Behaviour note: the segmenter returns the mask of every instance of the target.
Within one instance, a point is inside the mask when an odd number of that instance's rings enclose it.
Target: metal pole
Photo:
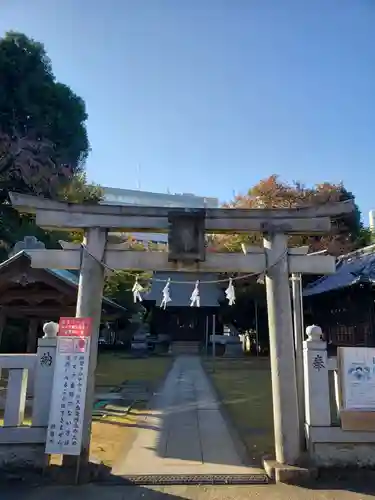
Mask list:
[[[288,240],[287,235],[280,233],[267,233],[264,237],[264,245],[267,261],[266,285],[269,331],[274,424],[276,461],[282,464],[295,465],[298,461],[300,454],[300,449],[298,407],[294,352],[293,327],[288,262],[287,244]]]
[[[0,310],[0,352],[2,352],[1,349],[2,339],[2,335],[5,328],[6,322],[6,315],[3,309],[1,307]],[[0,381],[2,376],[2,370],[0,366]]]
[[[302,290],[302,279],[300,273],[294,273],[292,276],[292,292],[293,312],[294,334],[295,356],[295,360],[297,384],[298,407],[300,426],[299,428],[300,434],[301,452],[305,450],[306,444],[304,428],[305,420],[305,408],[304,385],[304,374],[303,351],[304,330],[303,313]]]
[[[255,355],[259,356],[259,342],[258,323],[258,304],[257,300],[254,301],[255,313],[255,321],[256,339],[256,350],[257,354]]]
[[[205,350],[206,358],[208,355],[209,337],[209,317],[210,316],[206,315],[206,320],[205,337]]]
[[[213,371],[215,371],[215,366],[216,348],[216,317],[214,313],[213,316],[213,323],[212,327],[213,333],[213,347],[212,351],[213,363]]]

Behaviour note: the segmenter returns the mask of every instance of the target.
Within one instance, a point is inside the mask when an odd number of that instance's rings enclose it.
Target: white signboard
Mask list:
[[[345,410],[375,410],[375,348],[355,347],[339,347],[339,365],[340,369],[343,406]]]
[[[85,398],[87,382],[90,345],[90,337],[74,337],[60,336],[57,341],[57,350],[53,383],[52,396],[45,453],[49,454],[80,455],[81,447]]]

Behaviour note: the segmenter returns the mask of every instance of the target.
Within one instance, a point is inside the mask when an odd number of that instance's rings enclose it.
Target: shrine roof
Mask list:
[[[151,289],[149,293],[144,296],[144,301],[155,301],[159,307],[162,299],[162,291],[169,277],[171,279],[170,292],[171,301],[167,307],[190,307],[190,297],[194,289],[196,280],[200,280],[199,289],[201,302],[200,307],[218,307],[220,299],[222,298],[222,291],[216,282],[218,278],[216,274],[208,273],[192,273],[177,271],[179,272],[155,272],[151,281]]]
[[[67,270],[55,269],[46,269],[46,270],[61,279],[71,283],[74,286],[78,288],[79,281],[79,277],[75,274]],[[109,299],[105,297],[102,298],[103,302],[114,307],[115,308],[126,311],[128,310],[124,307]]]
[[[362,283],[366,283],[375,284],[375,245],[372,245],[338,258],[335,274],[323,277],[306,286],[303,292],[303,296],[312,296],[348,287]]]
[[[78,288],[79,278],[76,274],[68,270],[56,269],[52,269],[44,268],[43,270],[51,274],[57,278],[61,280],[75,288]],[[0,269],[8,266],[18,260],[22,257],[27,257],[31,261],[30,257],[26,249],[21,251],[13,255],[5,261],[0,264]],[[103,303],[112,307],[120,310],[127,311],[127,309],[113,301],[103,296]]]

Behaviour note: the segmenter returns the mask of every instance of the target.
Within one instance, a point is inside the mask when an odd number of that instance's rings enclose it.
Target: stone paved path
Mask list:
[[[245,467],[236,449],[221,412],[216,398],[198,357],[178,357],[175,362],[159,394],[155,395],[151,405],[150,415],[140,425],[137,437],[130,451],[116,464],[112,471],[113,475],[184,474],[244,474],[263,473],[261,469]]]

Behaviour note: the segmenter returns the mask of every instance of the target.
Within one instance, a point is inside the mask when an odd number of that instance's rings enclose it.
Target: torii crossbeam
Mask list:
[[[63,250],[35,250],[30,252],[33,267],[80,269],[80,276],[76,316],[93,318],[93,331],[90,356],[89,380],[86,398],[85,421],[81,462],[87,464],[90,440],[91,415],[94,393],[94,375],[96,364],[102,292],[104,280],[104,264],[111,269],[209,271],[224,272],[265,273],[269,324],[276,460],[283,464],[297,464],[300,454],[299,426],[289,274],[294,273],[328,274],[336,272],[334,257],[320,255],[308,256],[302,249],[287,249],[288,234],[325,234],[331,229],[331,218],[350,213],[354,210],[353,201],[329,204],[316,207],[285,209],[208,209],[203,211],[135,206],[76,205],[11,193],[12,206],[21,212],[36,214],[36,224],[47,229],[84,230],[84,243],[86,251],[82,252],[80,246],[64,243]],[[112,231],[169,232],[174,220],[174,230],[180,218],[181,225],[191,225],[195,211],[198,230],[208,233],[244,233],[258,231],[263,234],[264,248],[249,248],[246,254],[212,253],[206,255],[198,247],[197,260],[173,258],[165,252],[139,252],[127,250],[120,246],[107,244],[107,232]],[[178,231],[174,232],[173,246],[178,242]]]

